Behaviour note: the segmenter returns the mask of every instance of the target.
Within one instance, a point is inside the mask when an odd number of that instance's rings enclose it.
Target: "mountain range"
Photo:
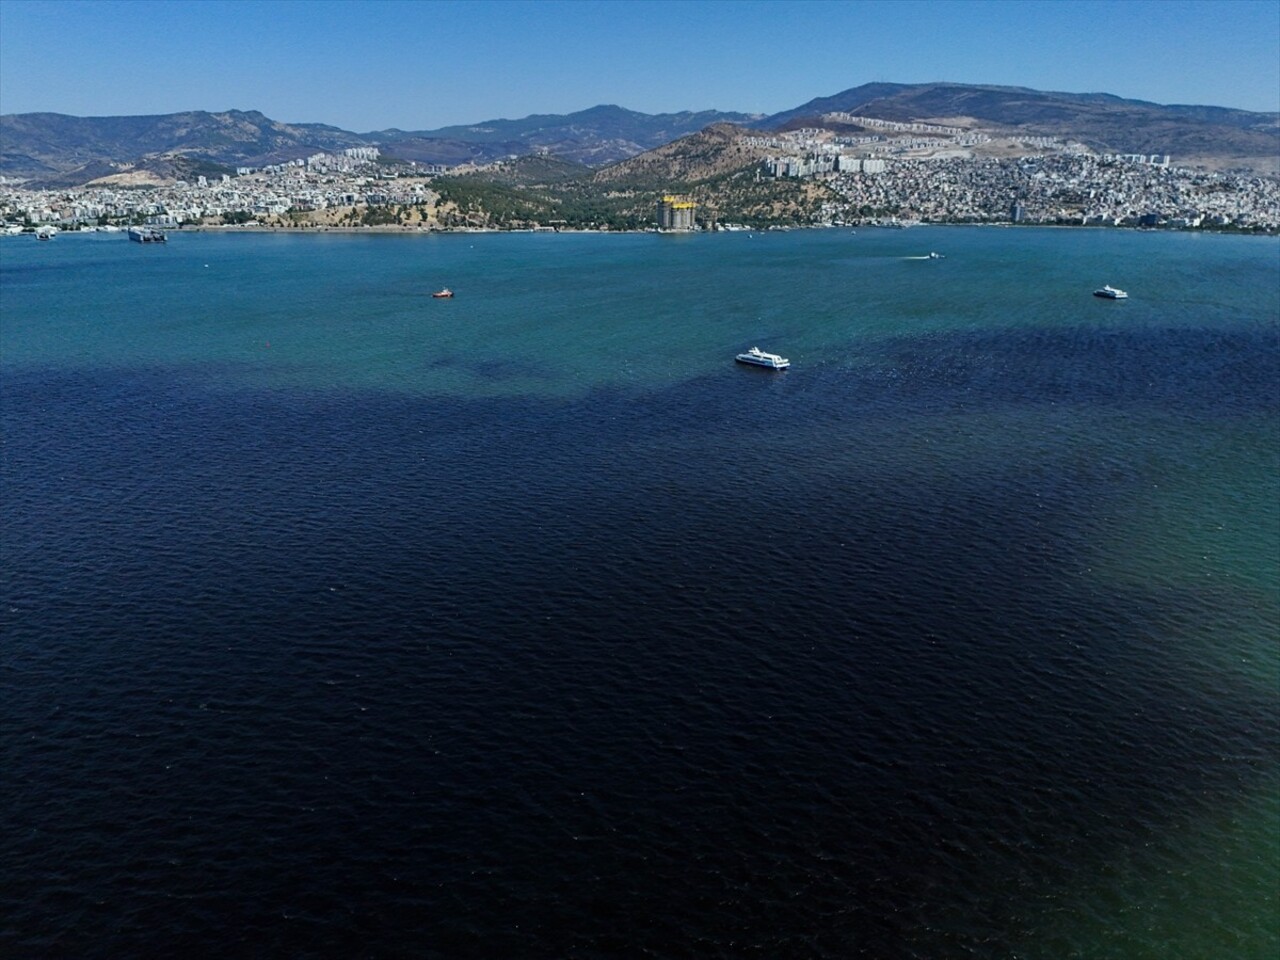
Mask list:
[[[544,154],[597,168],[641,154],[713,124],[726,123],[768,132],[807,126],[831,125],[827,115],[841,113],[892,121],[940,123],[1005,137],[1011,134],[1068,137],[1101,152],[1172,154],[1179,163],[1238,167],[1273,174],[1280,170],[1280,115],[1209,106],[1162,105],[1097,93],[1081,94],[1038,91],[1027,88],[947,83],[909,84],[872,82],[768,116],[711,110],[650,115],[607,104],[565,115],[540,115],[419,131],[393,129],[358,133],[319,123],[281,123],[256,111],[192,112],[155,116],[85,118],[49,113],[0,115],[0,174],[52,185],[77,185],[130,165],[180,160],[220,168],[262,165],[355,146],[376,146],[389,158],[452,165],[532,154]]]

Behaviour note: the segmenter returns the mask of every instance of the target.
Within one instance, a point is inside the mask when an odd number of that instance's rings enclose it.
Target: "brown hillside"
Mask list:
[[[695,183],[738,170],[760,161],[771,152],[768,148],[749,145],[743,139],[754,135],[767,136],[729,124],[713,124],[703,130],[602,169],[592,175],[591,181],[598,184],[628,183]]]

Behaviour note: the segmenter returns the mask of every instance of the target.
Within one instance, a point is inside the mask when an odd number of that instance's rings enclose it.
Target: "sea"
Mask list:
[[[116,233],[0,238],[0,956],[16,958],[936,958],[1274,960],[1280,939],[1280,239],[1125,230],[920,226],[705,234],[323,234],[171,231],[167,245],[139,245]],[[734,364],[751,345],[791,359],[782,373]],[[1104,282],[1129,291],[1128,301],[1092,297]]]

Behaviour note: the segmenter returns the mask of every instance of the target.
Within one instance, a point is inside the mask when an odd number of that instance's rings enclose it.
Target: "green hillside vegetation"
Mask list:
[[[687,192],[703,207],[714,210],[717,221],[760,227],[777,224],[809,224],[818,221],[823,202],[842,202],[842,198],[820,181],[804,181],[797,179],[761,179],[756,176],[756,166],[724,174],[699,183]]]
[[[445,226],[475,226],[520,228],[552,225],[575,229],[639,229],[653,219],[653,204],[649,205],[645,217],[634,215],[635,202],[628,198],[604,196],[601,191],[593,190],[582,180],[563,181],[557,184],[515,186],[493,178],[502,176],[500,172],[439,177],[431,186],[439,194],[440,222]]]
[[[580,163],[547,154],[538,154],[519,157],[496,164],[492,171],[486,171],[484,176],[493,182],[519,186],[526,186],[557,183],[588,175],[592,168]]]
[[[664,179],[650,166],[641,167],[631,176],[603,179],[590,175],[520,186],[509,183],[512,168],[437,178],[432,187],[440,194],[441,224],[498,227],[558,226],[570,229],[635,230],[655,225],[657,204],[663,195],[671,193],[689,196],[699,204],[698,221],[705,226],[716,220],[760,227],[777,224],[805,224],[815,222],[825,201],[837,199],[824,184],[811,181],[760,179],[755,164],[698,181]]]
[[[761,149],[743,145],[740,129],[722,123],[627,160],[594,171],[544,155],[518,158],[472,174],[440,177],[432,185],[440,192],[442,204],[456,207],[456,223],[491,226],[555,225],[571,229],[642,229],[656,224],[656,207],[664,194],[686,195],[698,204],[697,221],[704,226],[723,221],[751,226],[808,224],[819,220],[824,202],[839,201],[829,187],[819,181],[760,177]],[[443,214],[440,222],[452,226],[451,214]]]
[[[447,226],[524,226],[557,218],[555,200],[532,189],[510,186],[481,175],[470,174],[438,178],[433,185],[439,196],[440,208],[452,206],[455,210],[441,215],[442,223]]]

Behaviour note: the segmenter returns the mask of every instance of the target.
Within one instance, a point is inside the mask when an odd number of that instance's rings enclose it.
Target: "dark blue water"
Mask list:
[[[0,560],[0,952],[13,956],[724,957],[1269,957],[1276,949],[1280,512],[1278,249],[1272,241],[1041,231],[941,231],[913,242],[949,252],[943,263],[906,263],[903,233],[740,238],[443,238],[179,237],[163,251],[81,237],[0,249],[3,444]],[[734,367],[728,358],[755,341],[796,361],[785,375]],[[1035,278],[982,298],[992,275],[1030,257]],[[1095,243],[1141,266],[1098,277]],[[1107,280],[1132,291],[1129,304],[1093,302],[1087,291]],[[740,298],[743,313],[718,315],[700,284]],[[460,299],[435,305],[420,295],[443,273]],[[785,307],[787,277],[804,279],[800,308]],[[557,284],[514,305],[534,274]],[[1043,312],[1015,311],[1005,299],[1057,302]],[[1083,295],[1048,296],[1077,272]]]

